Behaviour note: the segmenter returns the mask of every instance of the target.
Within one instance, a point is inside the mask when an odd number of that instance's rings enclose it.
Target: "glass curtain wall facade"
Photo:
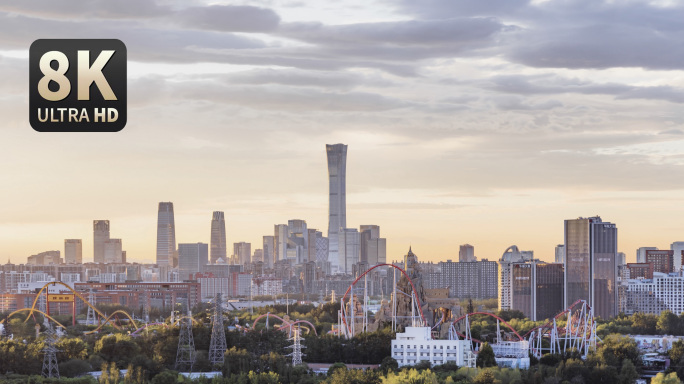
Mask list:
[[[172,202],[160,202],[158,210],[157,246],[156,251],[156,262],[158,266],[166,266],[173,267],[177,266],[178,259],[176,247],[175,230],[174,211]]]
[[[210,263],[215,264],[217,259],[221,258],[226,261],[227,252],[226,243],[226,236],[224,212],[218,211],[214,211],[211,224]]]
[[[346,167],[347,145],[341,144],[336,144],[332,145],[328,144],[326,147],[329,178],[329,214],[328,237],[329,242],[328,249],[328,260],[332,265],[333,273],[340,272],[340,267],[345,268],[339,264],[339,234],[341,228],[346,228]]]

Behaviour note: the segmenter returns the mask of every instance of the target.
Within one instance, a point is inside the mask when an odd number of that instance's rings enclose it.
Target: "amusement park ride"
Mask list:
[[[498,361],[508,359],[524,359],[532,355],[539,359],[544,353],[561,354],[572,351],[585,358],[591,350],[596,348],[597,340],[593,309],[583,300],[579,300],[547,322],[521,335],[505,320],[490,312],[475,312],[456,317],[451,315],[452,308],[433,308],[422,286],[419,265],[411,251],[402,266],[391,264],[379,264],[371,267],[355,279],[341,298],[337,325],[331,332],[339,337],[350,338],[358,334],[375,330],[382,323],[389,323],[395,333],[401,327],[425,327],[432,340],[467,340],[470,350],[476,353],[482,342],[472,336],[470,324],[474,319],[486,316],[496,319],[496,335],[490,342]],[[39,313],[58,327],[66,328],[50,315],[51,303],[71,303],[73,316],[76,310],[76,300],[81,300],[88,308],[88,318],[85,324],[97,326],[84,334],[96,333],[108,324],[118,330],[129,327],[131,336],[136,337],[142,331],[155,326],[181,326],[184,337],[180,337],[177,364],[191,368],[195,357],[191,323],[195,321],[190,314],[172,318],[171,324],[149,322],[149,299],[144,304],[142,319],[137,321],[125,311],[119,310],[107,315],[96,308],[92,291],[87,298],[63,282],[50,282],[39,290],[30,308],[24,308],[13,312],[0,321],[0,337],[9,335],[5,321],[18,314],[26,313],[25,322]],[[390,301],[384,301],[374,319],[369,318],[368,274],[375,269],[384,267],[388,269],[388,278],[392,278],[393,288]],[[256,318],[252,324],[243,327],[236,324],[237,329],[245,332],[255,330],[258,323],[264,319],[267,330],[273,320],[282,323],[274,327],[286,332],[295,345],[300,345],[301,331],[318,335],[315,325],[305,320],[290,320],[288,316],[280,317],[269,312]],[[225,322],[223,300],[219,294],[214,300],[212,322],[211,363],[221,365],[226,347],[225,332]],[[303,355],[300,347],[293,348],[293,361],[300,362]],[[48,288],[57,284],[64,288],[60,294],[48,293]],[[434,312],[432,318],[426,318],[424,312],[430,310]],[[510,331],[502,333],[501,324]],[[440,318],[434,313],[442,313]],[[75,315],[71,323],[75,325]]]
[[[492,313],[486,312],[469,313],[456,318],[443,316],[437,320],[425,318],[424,311],[434,309],[425,304],[420,294],[422,287],[413,281],[420,273],[415,263],[408,259],[404,263],[406,270],[396,264],[381,264],[371,267],[357,278],[346,291],[340,302],[336,334],[341,337],[349,338],[360,333],[367,332],[370,324],[368,305],[369,300],[367,276],[374,268],[387,267],[391,271],[388,277],[393,274],[393,291],[389,303],[384,301],[380,311],[390,314],[391,329],[397,332],[397,326],[402,325],[406,327],[430,327],[433,340],[443,335],[450,340],[469,340],[472,351],[477,351],[482,342],[471,335],[471,324],[472,320],[484,316],[496,319],[496,335],[490,343],[499,362],[508,359],[524,359],[532,355],[539,359],[543,354],[562,354],[573,351],[585,359],[591,349],[596,349],[597,339],[593,310],[584,299],[577,301],[544,324],[534,328],[522,336],[506,321]],[[402,300],[411,302],[408,306],[401,307]],[[397,283],[397,275],[401,276],[404,284]],[[401,291],[398,286],[408,287],[407,292]],[[509,332],[501,332],[502,323]],[[357,283],[363,283],[362,287],[356,288]],[[409,250],[409,257],[413,254]]]

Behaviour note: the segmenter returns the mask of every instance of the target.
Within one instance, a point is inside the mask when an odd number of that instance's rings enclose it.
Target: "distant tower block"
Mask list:
[[[105,242],[110,239],[110,225],[109,220],[93,220],[94,246],[94,263],[105,263]]]
[[[211,229],[210,254],[210,263],[214,265],[219,258],[227,260],[226,234],[225,225],[224,212],[219,211],[215,211],[212,216]]]
[[[173,267],[177,266],[177,255],[175,233],[174,208],[172,202],[160,202],[158,210],[157,246],[156,257],[156,262],[158,266],[166,266]]]
[[[329,243],[328,254],[328,260],[332,265],[333,273],[338,271],[339,232],[341,228],[346,228],[346,169],[347,145],[341,144],[326,145],[329,177],[329,215],[328,238]]]

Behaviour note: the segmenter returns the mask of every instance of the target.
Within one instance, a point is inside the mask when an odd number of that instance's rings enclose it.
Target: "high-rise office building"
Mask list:
[[[178,264],[180,280],[192,280],[194,275],[199,272],[201,272],[208,262],[208,244],[204,243],[180,243],[178,246]]]
[[[251,262],[251,243],[243,242],[234,243],[233,251],[233,255],[239,264],[244,266]]]
[[[94,242],[94,263],[104,263],[105,241],[109,240],[110,236],[110,225],[109,220],[93,220]]]
[[[288,228],[288,225],[284,224],[278,224],[274,226],[274,235],[275,253],[275,257],[274,263],[278,261],[285,260],[287,259]]]
[[[342,228],[338,234],[338,258],[337,265],[333,267],[332,273],[351,274],[353,265],[359,262],[360,252],[360,234],[356,228]]]
[[[110,239],[104,241],[104,263],[123,263],[122,239]]]
[[[674,268],[676,272],[680,271],[684,262],[684,242],[680,241],[671,243],[671,249],[673,252]]]
[[[346,167],[347,145],[341,144],[326,145],[329,180],[329,214],[328,237],[328,261],[333,265],[339,266],[339,247],[340,230],[346,227]],[[351,264],[348,269],[351,271]]]
[[[219,211],[215,211],[212,216],[210,246],[210,261],[213,265],[220,258],[226,260],[227,253],[226,242],[226,236],[224,212]]]
[[[617,228],[615,224],[602,221],[600,217],[565,220],[565,246],[566,252],[565,275],[565,309],[577,300],[586,300],[594,311],[594,315],[606,319],[614,317],[617,313]]]
[[[517,246],[513,245],[506,249],[499,261],[499,310],[510,310],[512,307],[512,265],[518,263],[523,263],[530,262],[533,258],[533,251],[520,251]]]
[[[175,229],[174,210],[172,202],[160,202],[158,209],[157,241],[156,258],[156,262],[158,266],[164,266],[173,267],[177,266],[178,258],[178,254],[176,248]]]
[[[65,239],[64,241],[65,249],[64,253],[65,259],[66,264],[82,264],[82,239]]]
[[[626,254],[623,252],[618,252],[618,266],[625,266],[626,264]]]
[[[308,228],[308,239],[307,262],[314,262],[318,259],[316,257],[317,249],[317,239],[316,241],[318,231],[312,228]]]
[[[534,259],[529,261],[510,264],[511,276],[511,288],[510,293],[511,309],[520,311],[532,321],[544,320],[552,318],[563,310],[563,297],[564,281],[563,264],[557,263],[545,263]]]
[[[555,247],[555,263],[565,263],[565,246],[564,244],[560,244]]]
[[[386,263],[386,238],[380,238],[380,227],[377,225],[360,225],[360,261],[367,263],[368,266],[372,266],[378,264]]]
[[[266,268],[273,268],[274,263],[276,255],[275,250],[275,236],[263,236],[263,250],[264,264]]]
[[[460,245],[459,252],[459,262],[470,262],[477,261],[474,254],[474,248],[472,245],[468,244],[463,244],[465,245]]]

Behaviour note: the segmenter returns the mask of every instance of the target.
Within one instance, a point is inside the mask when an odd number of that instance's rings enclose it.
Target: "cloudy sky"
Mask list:
[[[579,0],[344,0],[339,2],[282,0],[216,2],[131,0],[118,1],[12,0],[0,3],[0,261],[24,262],[27,255],[63,247],[64,238],[83,238],[85,260],[92,260],[92,219],[110,219],[112,237],[121,238],[131,260],[154,260],[157,202],[174,201],[178,242],[209,242],[211,211],[226,211],[228,243],[247,241],[260,248],[261,236],[273,233],[273,225],[301,217],[312,227],[327,231],[327,177],[325,143],[348,143],[347,225],[378,224],[388,241],[388,259],[399,259],[411,244],[421,260],[457,259],[458,244],[472,243],[479,258],[496,259],[513,243],[545,260],[552,260],[554,245],[563,242],[563,219],[598,215],[619,225],[619,248],[633,261],[637,246],[665,247],[684,238],[684,7],[679,1]],[[128,46],[128,125],[120,133],[50,134],[33,132],[28,122],[28,47],[38,38],[119,38]]]

